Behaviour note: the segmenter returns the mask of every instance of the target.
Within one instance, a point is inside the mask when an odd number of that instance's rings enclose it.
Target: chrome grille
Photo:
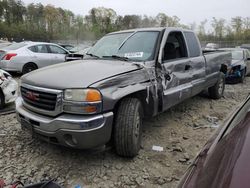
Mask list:
[[[36,107],[36,108],[40,108],[44,110],[48,110],[51,111],[55,110],[55,108],[57,96],[56,94],[47,93],[39,91],[32,90],[27,88],[21,87],[21,95],[24,101],[30,105]]]
[[[28,109],[37,113],[52,116],[57,116],[58,114],[62,113],[62,90],[59,90],[44,88],[33,86],[26,84],[22,83],[20,88],[20,92],[23,102],[24,106]]]

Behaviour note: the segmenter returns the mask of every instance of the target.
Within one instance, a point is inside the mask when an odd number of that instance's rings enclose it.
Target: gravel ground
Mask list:
[[[4,179],[8,182],[19,180],[27,184],[34,183],[53,178],[57,178],[57,182],[66,187],[73,187],[78,184],[85,188],[90,187],[148,187],[152,188],[157,187],[175,188],[191,161],[199,151],[211,135],[226,118],[231,111],[236,108],[237,105],[244,100],[249,92],[250,78],[247,78],[245,84],[226,85],[226,89],[224,98],[217,100],[212,100],[206,97],[196,96],[174,107],[162,114],[154,118],[144,121],[143,142],[142,148],[138,156],[133,159],[122,158],[116,155],[111,147],[102,151],[98,150],[85,151],[75,150],[49,144],[31,137],[28,133],[22,131],[16,119],[14,114],[0,116],[0,178]],[[152,150],[153,145],[163,147],[163,151],[159,152]]]

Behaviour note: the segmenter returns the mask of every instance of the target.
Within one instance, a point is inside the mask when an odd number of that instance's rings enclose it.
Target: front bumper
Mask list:
[[[16,109],[17,119],[21,124],[22,128],[30,131],[33,135],[38,137],[44,140],[52,143],[80,149],[86,149],[93,148],[104,145],[109,141],[111,137],[113,117],[113,112],[109,112],[104,114],[98,115],[92,115],[88,116],[80,115],[62,114],[57,117],[50,117],[38,114],[28,110],[23,106],[22,102],[22,98],[19,97],[16,101]]]

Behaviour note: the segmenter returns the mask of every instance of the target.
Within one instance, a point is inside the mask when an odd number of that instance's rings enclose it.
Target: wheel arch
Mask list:
[[[122,100],[124,100],[126,98],[136,98],[141,102],[143,110],[143,113],[144,117],[149,117],[153,115],[154,113],[154,102],[152,93],[149,90],[145,89],[144,90],[140,90],[126,95],[122,97],[118,100],[116,102],[114,106],[114,112],[116,111],[120,104]]]

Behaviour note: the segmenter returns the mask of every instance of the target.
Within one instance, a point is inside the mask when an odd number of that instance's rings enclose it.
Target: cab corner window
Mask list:
[[[199,43],[198,40],[193,32],[184,32],[184,33],[187,43],[189,51],[190,58],[191,57],[197,57],[201,55],[201,48]]]

